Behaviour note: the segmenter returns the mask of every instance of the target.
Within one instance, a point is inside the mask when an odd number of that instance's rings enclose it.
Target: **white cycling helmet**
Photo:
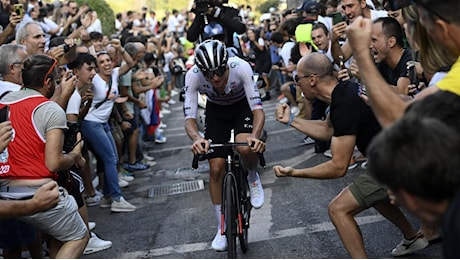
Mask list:
[[[225,44],[217,40],[206,40],[197,46],[195,53],[195,63],[205,76],[208,76],[212,77],[214,72],[222,72],[224,68],[226,68],[227,61],[228,59],[228,55]]]

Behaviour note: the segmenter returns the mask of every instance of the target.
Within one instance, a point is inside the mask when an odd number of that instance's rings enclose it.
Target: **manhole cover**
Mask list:
[[[204,183],[202,179],[198,180],[190,181],[187,182],[177,183],[165,185],[159,185],[153,186],[148,189],[148,197],[151,198],[155,197],[172,195],[191,192],[196,191],[203,190],[204,188]]]

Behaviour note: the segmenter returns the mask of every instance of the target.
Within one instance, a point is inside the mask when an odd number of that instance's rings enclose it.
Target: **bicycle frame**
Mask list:
[[[240,155],[234,148],[237,146],[248,146],[248,144],[243,142],[230,142],[223,144],[210,144],[210,148],[223,147],[228,149],[226,163],[226,167],[224,179],[222,187],[221,222],[221,235],[226,235],[228,244],[227,252],[229,258],[236,258],[236,237],[238,236],[243,253],[246,253],[248,246],[248,238],[247,231],[249,227],[250,212],[252,207],[248,193],[247,171],[241,164]],[[265,159],[261,153],[257,153],[261,167],[265,167]],[[195,155],[193,160],[192,167],[196,169],[198,166],[199,155]]]

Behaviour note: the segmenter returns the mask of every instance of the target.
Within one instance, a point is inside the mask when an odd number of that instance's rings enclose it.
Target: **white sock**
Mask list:
[[[248,170],[248,174],[247,179],[249,183],[255,182],[258,178],[257,179],[258,174],[256,170]]]
[[[220,231],[221,227],[221,205],[219,204],[214,204],[213,207],[214,205],[214,210],[218,225],[218,228]]]

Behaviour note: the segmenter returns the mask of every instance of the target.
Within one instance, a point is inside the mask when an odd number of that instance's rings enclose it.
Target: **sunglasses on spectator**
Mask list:
[[[293,78],[296,84],[298,84],[300,80],[300,79],[305,78],[307,78],[311,76],[316,76],[316,74],[314,73],[312,74],[311,74],[304,76],[300,76],[297,74],[294,75]]]
[[[218,68],[213,70],[206,70],[202,71],[203,75],[207,78],[210,79],[214,77],[214,75],[218,75],[216,76],[221,77],[225,74],[227,68],[225,67],[227,66],[222,66]]]
[[[43,83],[44,86],[46,82],[46,81],[51,74],[53,72],[54,72],[55,69],[58,64],[58,62],[55,58],[49,57],[52,58],[54,62],[45,75]]]

